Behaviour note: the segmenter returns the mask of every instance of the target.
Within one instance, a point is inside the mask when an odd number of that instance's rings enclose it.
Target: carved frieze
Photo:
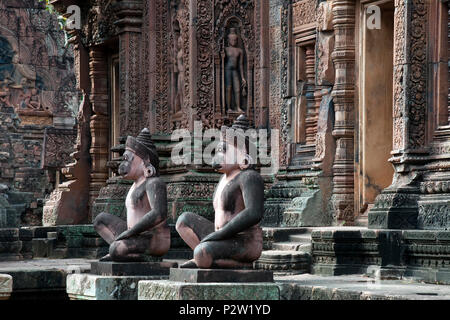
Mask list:
[[[114,11],[114,3],[109,0],[90,0],[89,3],[82,6],[82,20],[80,34],[81,42],[87,47],[104,43],[105,41],[114,37],[117,33],[117,28],[114,22],[117,21],[117,17]]]
[[[42,158],[42,162],[41,166],[45,168],[61,168],[73,161],[71,154],[74,150],[74,148],[77,132],[76,134],[76,130],[59,129],[51,128],[46,128],[44,135],[43,149]]]
[[[293,14],[293,22],[294,28],[300,27],[300,26],[316,22],[316,6],[317,0],[303,0],[295,2],[292,6]]]
[[[424,147],[425,143],[426,100],[427,92],[427,37],[427,8],[429,4],[426,0],[415,0],[408,2],[396,0],[395,3],[396,8],[394,19],[394,124],[393,140],[394,150],[417,149]]]

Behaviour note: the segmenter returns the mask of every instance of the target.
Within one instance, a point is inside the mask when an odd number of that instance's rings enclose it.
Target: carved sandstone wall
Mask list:
[[[57,171],[68,163],[76,135],[73,129],[80,96],[75,88],[75,77],[73,73],[73,55],[70,47],[65,46],[65,36],[58,24],[56,17],[46,12],[44,4],[37,1],[12,1],[4,0],[0,4],[0,182],[8,186],[25,203],[21,223],[27,225],[41,224],[43,200],[54,187]]]

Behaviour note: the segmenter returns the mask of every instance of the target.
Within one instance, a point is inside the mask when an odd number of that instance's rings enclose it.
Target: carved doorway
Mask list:
[[[374,203],[376,196],[385,188],[391,184],[394,171],[389,159],[392,148],[393,130],[392,126],[393,122],[392,116],[393,104],[393,52],[394,30],[394,0],[384,0],[382,1],[361,1],[360,10],[359,31],[358,103],[355,130],[357,136],[355,149],[357,158],[355,168],[355,195],[356,207],[360,215],[358,221],[362,224],[367,224],[367,215]],[[377,7],[368,10],[373,4]]]

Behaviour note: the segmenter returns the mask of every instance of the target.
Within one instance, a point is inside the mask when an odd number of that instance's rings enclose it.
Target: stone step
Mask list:
[[[290,236],[296,234],[296,235],[301,234],[310,233],[312,230],[312,228],[302,227],[263,227],[263,235],[265,239],[269,239],[273,241],[288,241]]]
[[[292,242],[307,243],[311,243],[311,233],[307,233],[303,234],[297,234],[291,235],[289,236],[289,240],[294,241]]]
[[[32,246],[33,256],[36,257],[41,257],[43,258],[52,256],[52,252],[56,244],[56,239],[40,238],[36,238],[32,239]]]
[[[254,265],[256,269],[277,270],[292,270],[297,272],[310,272],[311,261],[311,257],[309,253],[300,251],[284,250],[266,250],[268,251],[263,251],[259,259],[255,261]]]
[[[274,250],[282,250],[289,251],[289,250],[306,252],[310,252],[311,248],[311,244],[310,243],[292,242],[275,242],[277,243],[273,243],[272,248]]]

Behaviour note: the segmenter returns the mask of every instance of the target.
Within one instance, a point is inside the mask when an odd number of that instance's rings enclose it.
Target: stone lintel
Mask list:
[[[242,269],[244,270],[232,269],[191,269],[171,268],[169,280],[172,281],[188,283],[227,283],[260,282],[273,282],[273,272],[265,270],[250,270]]]
[[[160,257],[158,262],[156,258],[154,262],[91,262],[91,272],[92,274],[108,276],[140,276],[163,275],[168,275],[170,268],[176,268],[178,264],[175,262],[162,261]]]

